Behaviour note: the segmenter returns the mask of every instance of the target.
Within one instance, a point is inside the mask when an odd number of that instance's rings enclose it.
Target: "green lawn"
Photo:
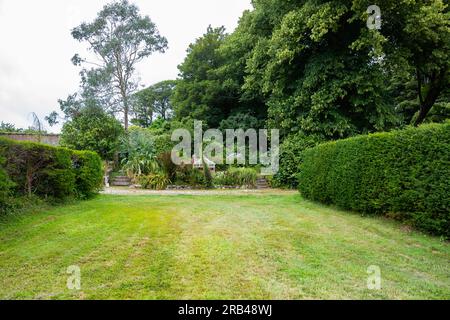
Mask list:
[[[377,299],[450,298],[450,251],[448,243],[420,233],[411,231],[394,222],[379,218],[364,217],[307,202],[298,195],[268,195],[243,196],[231,195],[189,196],[100,196],[93,200],[51,209],[45,212],[31,213],[3,221],[0,226],[0,299],[247,299]],[[372,265],[380,266],[382,274],[382,290],[367,290],[367,268]],[[81,267],[81,291],[67,290],[67,268],[70,264]]]

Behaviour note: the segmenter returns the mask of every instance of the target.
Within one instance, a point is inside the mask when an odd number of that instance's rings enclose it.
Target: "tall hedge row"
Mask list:
[[[87,151],[77,151],[30,142],[21,142],[0,138],[0,145],[0,165],[0,178],[3,173],[8,180],[7,193],[14,195],[34,195],[45,198],[63,199],[69,197],[88,198],[101,188],[103,171],[100,157],[95,153]]]
[[[434,234],[450,237],[450,123],[428,125],[404,130],[363,136],[322,144],[304,152],[303,159],[299,175],[299,189],[306,198],[364,213],[385,215],[410,222],[418,228]]]

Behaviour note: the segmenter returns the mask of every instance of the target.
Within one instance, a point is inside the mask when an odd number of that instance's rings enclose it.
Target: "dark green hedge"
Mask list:
[[[450,123],[442,124],[425,125],[418,128],[409,128],[405,130],[362,136],[323,144],[304,152],[299,178],[299,189],[306,198],[364,213],[383,214],[404,221],[408,221],[418,228],[428,232],[450,238]]]
[[[9,178],[4,168],[3,167],[5,163],[5,159],[2,157],[0,157],[0,214],[4,212],[9,206],[9,199],[11,195],[11,190],[14,186],[14,184]]]
[[[62,199],[70,197],[86,198],[97,192],[101,186],[103,173],[102,165],[100,157],[95,153],[87,151],[75,151],[64,148],[54,147],[32,142],[21,142],[0,138],[0,158],[5,159],[2,168],[6,175],[12,182],[9,187],[14,195],[18,196],[23,195],[34,195],[44,198]]]
[[[103,179],[103,167],[101,159],[97,153],[90,151],[74,151],[72,157],[76,175],[76,185],[77,196],[81,198],[88,198],[92,196],[98,192],[102,185]]]
[[[273,177],[272,184],[275,187],[285,187],[293,189],[298,188],[298,180],[297,176],[299,171],[299,166],[302,162],[302,156],[304,150],[315,146],[324,141],[324,139],[318,136],[307,136],[301,133],[297,133],[286,137],[280,147],[280,165],[278,173]]]

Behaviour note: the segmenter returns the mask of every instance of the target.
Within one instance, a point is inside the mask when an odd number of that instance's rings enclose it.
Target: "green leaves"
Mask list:
[[[119,138],[123,133],[122,127],[119,121],[112,116],[106,113],[99,107],[83,108],[76,117],[64,124],[61,136],[61,144],[72,149],[79,150],[89,150],[97,152],[103,159],[112,159],[115,151],[117,150]]]
[[[307,198],[363,213],[395,215],[399,219],[406,221],[421,229],[436,234],[450,237],[450,171],[450,123],[440,125],[436,124],[385,133],[359,136],[354,138],[323,144],[303,152],[298,178],[300,191]]]
[[[148,16],[141,16],[138,7],[125,0],[121,0],[105,5],[92,23],[83,23],[72,30],[72,35],[76,40],[87,43],[96,56],[97,61],[87,61],[76,54],[71,61],[77,66],[84,65],[95,66],[93,69],[84,68],[81,73],[82,78],[80,104],[89,106],[96,105],[115,112],[119,111],[123,113],[125,130],[128,128],[131,95],[137,91],[139,81],[134,78],[135,65],[154,52],[164,52],[167,47],[167,39],[160,35],[155,25]]]

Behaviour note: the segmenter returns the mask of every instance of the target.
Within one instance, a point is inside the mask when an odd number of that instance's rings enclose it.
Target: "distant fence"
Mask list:
[[[8,138],[9,139],[19,141],[28,141],[41,143],[53,146],[59,146],[60,142],[60,135],[56,134],[44,134],[40,135],[36,134],[31,134],[11,133],[0,133],[0,137]]]

